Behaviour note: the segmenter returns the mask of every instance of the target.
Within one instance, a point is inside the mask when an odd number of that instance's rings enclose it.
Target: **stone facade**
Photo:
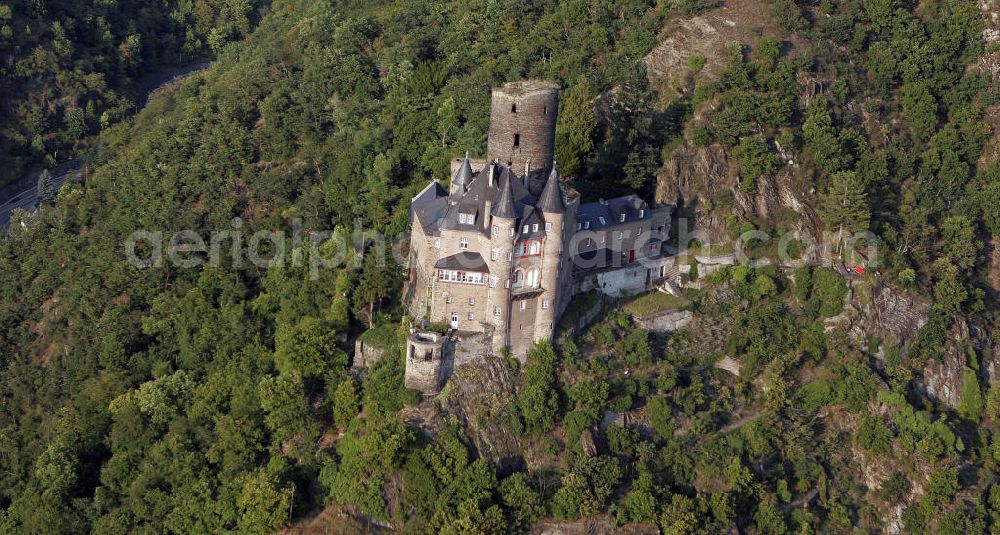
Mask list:
[[[653,208],[634,195],[581,205],[579,195],[565,186],[552,159],[558,104],[558,87],[539,81],[516,82],[493,91],[487,161],[465,158],[452,163],[453,178],[447,190],[434,181],[412,199],[410,255],[405,303],[416,319],[447,323],[452,330],[491,333],[493,349],[509,348],[515,356],[523,357],[536,341],[552,339],[556,323],[580,285],[575,282],[594,278],[627,281],[627,291],[650,289],[663,274],[662,241],[669,231],[673,206]]]
[[[418,390],[425,395],[432,395],[438,393],[444,378],[442,373],[445,360],[446,336],[436,332],[415,330],[407,336],[406,357],[404,383],[405,387]]]

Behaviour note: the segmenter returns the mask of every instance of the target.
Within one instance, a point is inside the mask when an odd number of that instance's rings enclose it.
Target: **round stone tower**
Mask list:
[[[546,172],[551,168],[554,151],[556,124],[558,113],[558,85],[548,82],[533,80],[506,83],[503,87],[493,89],[492,94],[487,154],[489,160],[495,159],[519,173],[525,170]]]
[[[415,389],[426,395],[437,394],[440,390],[442,378],[442,366],[446,336],[436,332],[419,330],[412,330],[407,338],[404,384],[406,388]]]

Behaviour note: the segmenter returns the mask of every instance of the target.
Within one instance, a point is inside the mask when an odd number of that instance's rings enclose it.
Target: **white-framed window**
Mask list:
[[[622,239],[623,239],[623,231],[618,231],[618,236],[617,236],[619,240]]]
[[[476,300],[475,297],[469,297],[469,300],[468,298],[469,305],[475,305]]]
[[[512,253],[509,251],[508,250],[506,257],[507,255],[507,261],[511,261],[512,259]]]
[[[522,229],[522,234],[524,234],[528,233],[529,229],[529,225],[524,225]]]
[[[590,221],[585,221],[583,224],[584,229],[589,229],[590,227]]]
[[[528,272],[526,278],[526,285],[530,287],[535,287],[538,283],[538,271],[533,269]]]
[[[442,248],[441,247],[441,241],[440,239],[436,239],[434,242],[434,247],[438,249]]]
[[[625,220],[626,215],[624,212],[619,215],[619,222],[624,222]]]
[[[497,237],[499,234],[500,230],[499,226],[495,225],[492,228],[492,233],[493,237]]]
[[[495,288],[498,280],[496,276],[490,276],[489,283],[490,288]]]
[[[516,255],[521,256],[525,254],[525,245],[523,242],[519,242],[521,243],[518,243],[515,250],[516,250]]]
[[[592,240],[591,238],[587,238],[585,244],[586,247],[590,247],[592,244]]]
[[[640,219],[644,217],[645,210],[644,209],[640,209],[639,212],[639,217]]]
[[[506,279],[505,281],[504,288],[510,289],[510,279]]]
[[[445,282],[457,282],[480,285],[484,284],[484,277],[483,273],[477,272],[465,272],[453,270],[439,270],[439,280]]]
[[[577,225],[577,229],[578,231],[581,230],[582,226],[582,223],[578,222]]]
[[[474,224],[475,220],[475,214],[461,213],[459,215],[459,222],[463,224]]]
[[[638,227],[636,235],[639,236],[641,236],[643,231],[642,227]]]
[[[545,231],[548,232],[552,230],[552,226],[551,222],[546,222],[544,226]]]
[[[460,249],[468,249],[469,245],[469,239],[464,237],[460,239],[460,244],[459,242]]]
[[[536,255],[540,253],[540,243],[537,241],[535,241],[530,243],[529,248],[529,254],[534,255]]]
[[[523,311],[526,310],[526,301],[523,301],[523,300],[519,302],[519,309]]]
[[[499,251],[497,249],[493,249],[491,252],[491,260],[495,261],[498,260],[499,255]]]
[[[499,317],[500,316],[502,315],[502,311],[500,307],[498,306],[494,306],[494,315]]]
[[[512,226],[509,230],[509,236],[512,237],[515,235],[515,230]]]
[[[548,309],[549,307],[549,300],[547,299],[543,299],[542,302],[542,306],[541,304],[542,309]]]
[[[606,225],[606,221],[605,217],[601,216],[599,216],[599,220],[602,226]]]
[[[467,316],[467,319],[470,321],[474,320],[475,316],[473,312],[469,312]]]
[[[539,228],[538,224],[536,223],[532,225],[532,232],[538,232]]]

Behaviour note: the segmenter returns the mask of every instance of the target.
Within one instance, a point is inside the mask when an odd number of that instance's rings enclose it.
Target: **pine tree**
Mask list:
[[[856,232],[868,230],[871,216],[869,201],[862,181],[855,172],[839,172],[832,174],[831,183],[820,207],[820,213],[828,229],[836,229],[841,240],[845,232]]]
[[[595,130],[597,126],[595,114],[591,102],[591,88],[585,77],[581,77],[568,91],[561,107],[556,128],[556,159],[562,173],[568,176],[578,177],[585,172],[587,163],[593,155]]]
[[[55,200],[52,177],[49,171],[46,169],[40,173],[37,183],[37,191],[38,201],[40,205],[45,204],[52,204]]]

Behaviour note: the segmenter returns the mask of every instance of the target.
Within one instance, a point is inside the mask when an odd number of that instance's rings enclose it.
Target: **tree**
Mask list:
[[[838,172],[831,175],[831,183],[826,193],[823,197],[819,211],[828,229],[837,229],[839,239],[843,241],[845,232],[857,232],[869,229],[871,213],[869,200],[864,185],[855,172]]]
[[[336,346],[336,332],[319,318],[305,317],[293,326],[279,326],[275,336],[275,365],[282,374],[296,370],[300,372],[305,381],[314,381],[320,379],[329,372],[343,370],[347,366],[348,356]]]
[[[359,281],[352,294],[354,301],[354,312],[356,316],[365,318],[370,329],[374,327],[375,314],[376,306],[381,306],[382,301],[389,296],[397,285],[398,273],[398,268],[391,259],[376,254],[374,250],[369,250],[364,256],[362,272]]]
[[[335,282],[334,291],[329,310],[326,318],[332,329],[339,333],[346,333],[349,327],[350,313],[350,292],[353,285],[351,270],[346,268],[341,270],[338,274]]]
[[[780,162],[778,156],[771,151],[766,140],[759,136],[749,136],[741,139],[740,143],[734,151],[734,155],[740,164],[742,179],[740,185],[742,191],[749,194],[756,192],[756,182],[759,177],[772,174]]]
[[[292,496],[292,487],[281,487],[274,477],[268,473],[266,469],[261,468],[244,477],[242,483],[242,489],[236,501],[239,514],[238,526],[242,532],[260,534],[272,533],[284,526],[289,516]]]
[[[585,172],[588,161],[594,156],[594,141],[597,125],[592,103],[592,90],[586,77],[581,76],[567,91],[561,103],[556,129],[556,160],[563,174],[573,177],[581,177]]]
[[[334,395],[334,410],[333,408],[334,419],[338,427],[345,429],[353,418],[357,415],[360,407],[360,398],[356,384],[353,378],[348,377],[337,386]]]
[[[533,347],[528,356],[528,362],[525,369],[524,382],[518,401],[518,405],[528,433],[535,434],[549,430],[555,422],[559,407],[557,384],[556,353],[549,342],[540,342]]]
[[[963,271],[968,270],[975,265],[977,255],[982,244],[977,240],[973,221],[965,216],[950,216],[943,221],[941,231],[942,241],[941,248],[944,255],[948,257],[953,264]]]
[[[55,199],[55,195],[52,176],[48,169],[46,169],[41,172],[37,181],[37,191],[38,201],[40,205],[45,205],[52,204]]]
[[[902,99],[907,118],[912,126],[914,132],[920,139],[925,140],[929,139],[937,124],[938,105],[934,96],[930,90],[929,84],[925,81],[905,83],[902,88]]]

